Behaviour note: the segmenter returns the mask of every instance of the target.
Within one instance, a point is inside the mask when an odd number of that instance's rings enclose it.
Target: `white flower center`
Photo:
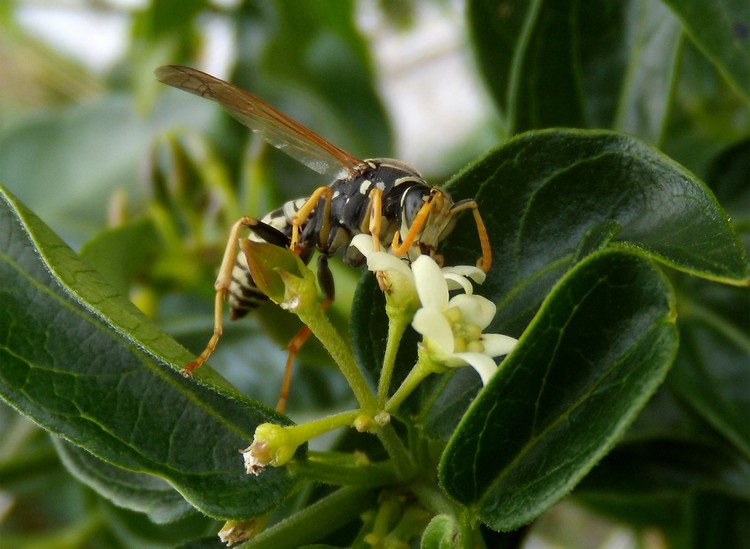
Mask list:
[[[448,321],[452,331],[454,339],[454,352],[484,352],[484,346],[481,341],[482,327],[464,319],[462,312],[459,307],[449,307],[443,311],[443,314]]]

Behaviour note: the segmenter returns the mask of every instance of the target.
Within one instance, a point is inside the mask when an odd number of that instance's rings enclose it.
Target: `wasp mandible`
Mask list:
[[[437,251],[438,244],[453,230],[458,212],[472,210],[483,254],[477,265],[487,273],[491,265],[491,251],[488,236],[475,201],[470,199],[454,202],[447,192],[429,185],[417,170],[402,161],[384,158],[360,160],[283,114],[253,95],[233,85],[198,70],[184,66],[168,65],[156,68],[155,75],[163,83],[219,103],[228,113],[267,141],[318,173],[335,177],[331,185],[318,187],[310,197],[290,201],[259,220],[248,217],[240,218],[232,227],[216,282],[214,333],[203,352],[182,371],[188,375],[206,361],[215,348],[222,333],[222,311],[224,299],[230,304],[232,320],[242,317],[268,299],[256,285],[244,254],[238,251],[240,232],[244,227],[250,230],[249,239],[289,248],[308,264],[315,250],[319,250],[318,277],[327,305],[334,299],[333,279],[326,260],[343,247],[345,262],[356,267],[365,262],[362,254],[349,244],[354,236],[363,232],[371,234],[375,243],[388,242],[392,253],[413,259],[422,254],[428,254],[441,264],[442,258]],[[299,333],[290,343],[287,367],[279,408],[283,410],[293,354],[310,334]]]

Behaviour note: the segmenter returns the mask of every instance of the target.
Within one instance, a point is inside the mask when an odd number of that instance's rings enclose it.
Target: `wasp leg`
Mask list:
[[[239,232],[243,227],[247,227],[269,243],[284,247],[289,244],[289,239],[280,231],[271,226],[247,216],[237,221],[232,227],[226,246],[217,278],[214,285],[216,292],[214,308],[214,327],[213,334],[202,353],[192,362],[186,365],[181,371],[184,376],[191,376],[194,370],[206,362],[215,349],[223,331],[223,304],[229,289],[232,279],[232,272],[238,251]]]
[[[369,223],[368,230],[373,238],[373,251],[379,251],[380,247],[380,236],[382,217],[382,191],[374,186],[370,191],[369,218]]]
[[[477,266],[486,273],[490,270],[492,263],[492,256],[491,247],[487,231],[480,214],[477,203],[471,199],[467,199],[456,203],[450,210],[451,214],[456,214],[466,210],[471,209],[477,227],[480,243],[482,250],[482,257],[477,262]]]
[[[370,192],[370,206],[369,204],[370,216],[368,230],[373,238],[373,251],[380,251],[380,236],[382,217],[382,191],[377,188],[373,188]],[[390,291],[390,287],[382,271],[375,272],[380,290],[386,293]]]
[[[291,382],[291,377],[294,359],[299,351],[305,343],[312,333],[308,326],[303,326],[291,340],[287,346],[288,353],[283,380],[276,409],[277,412],[284,413],[289,393]],[[324,310],[328,309],[335,299],[335,288],[333,276],[328,265],[328,258],[324,255],[320,255],[318,260],[317,269],[317,274],[318,282],[324,296],[324,300],[321,305]]]
[[[411,226],[404,240],[399,245],[400,235],[399,231],[395,232],[391,246],[394,254],[398,256],[404,255],[409,249],[418,235],[424,224],[437,198],[442,196],[438,194],[432,194],[420,209]]]
[[[322,217],[322,226],[318,237],[319,242],[326,242],[328,238],[328,233],[330,229],[330,208],[332,197],[332,189],[328,186],[322,186],[315,190],[313,193],[291,219],[292,227],[292,234],[290,248],[296,253],[300,253],[299,244],[299,239],[300,227],[310,216],[312,212],[316,207],[322,197],[324,200],[323,212],[318,212]]]

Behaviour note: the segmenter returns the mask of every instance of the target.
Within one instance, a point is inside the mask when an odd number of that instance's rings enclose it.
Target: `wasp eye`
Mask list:
[[[420,210],[429,196],[429,190],[416,187],[412,187],[405,192],[402,201],[402,213],[405,224],[408,228],[412,225]]]

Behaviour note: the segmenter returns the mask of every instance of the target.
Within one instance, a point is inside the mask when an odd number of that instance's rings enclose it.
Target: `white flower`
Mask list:
[[[496,311],[496,306],[484,297],[473,295],[473,288],[469,278],[481,284],[486,276],[482,270],[474,266],[461,266],[440,268],[432,258],[422,255],[409,265],[408,260],[399,258],[386,251],[374,251],[372,236],[365,234],[354,236],[352,243],[366,257],[369,270],[381,273],[389,289],[398,294],[408,296],[416,293],[421,305],[414,316],[412,325],[423,337],[423,345],[432,361],[447,367],[458,367],[471,365],[478,373],[485,385],[498,368],[493,357],[508,355],[518,341],[514,338],[499,334],[482,334],[483,330],[491,323]],[[466,292],[449,299],[449,290],[462,290]]]
[[[416,331],[423,335],[423,344],[431,360],[448,367],[457,367],[470,365],[478,372],[484,385],[498,369],[493,357],[509,354],[518,341],[511,337],[499,334],[482,334],[483,330],[491,323],[496,311],[496,306],[484,297],[474,295],[469,291],[449,299],[449,283],[447,277],[434,261],[427,256],[420,256],[412,265],[412,271],[415,279],[417,292],[422,306],[415,314],[412,324]],[[470,288],[470,283],[463,279]]]
[[[367,259],[368,269],[373,272],[382,272],[390,288],[398,292],[416,292],[415,276],[407,259],[398,257],[387,251],[374,251],[372,235],[361,233],[352,239],[351,245],[358,249]],[[474,266],[456,266],[439,269],[444,278],[449,290],[462,289],[468,294],[473,294],[473,288],[469,278],[480,284],[485,281],[486,275],[481,269]]]

